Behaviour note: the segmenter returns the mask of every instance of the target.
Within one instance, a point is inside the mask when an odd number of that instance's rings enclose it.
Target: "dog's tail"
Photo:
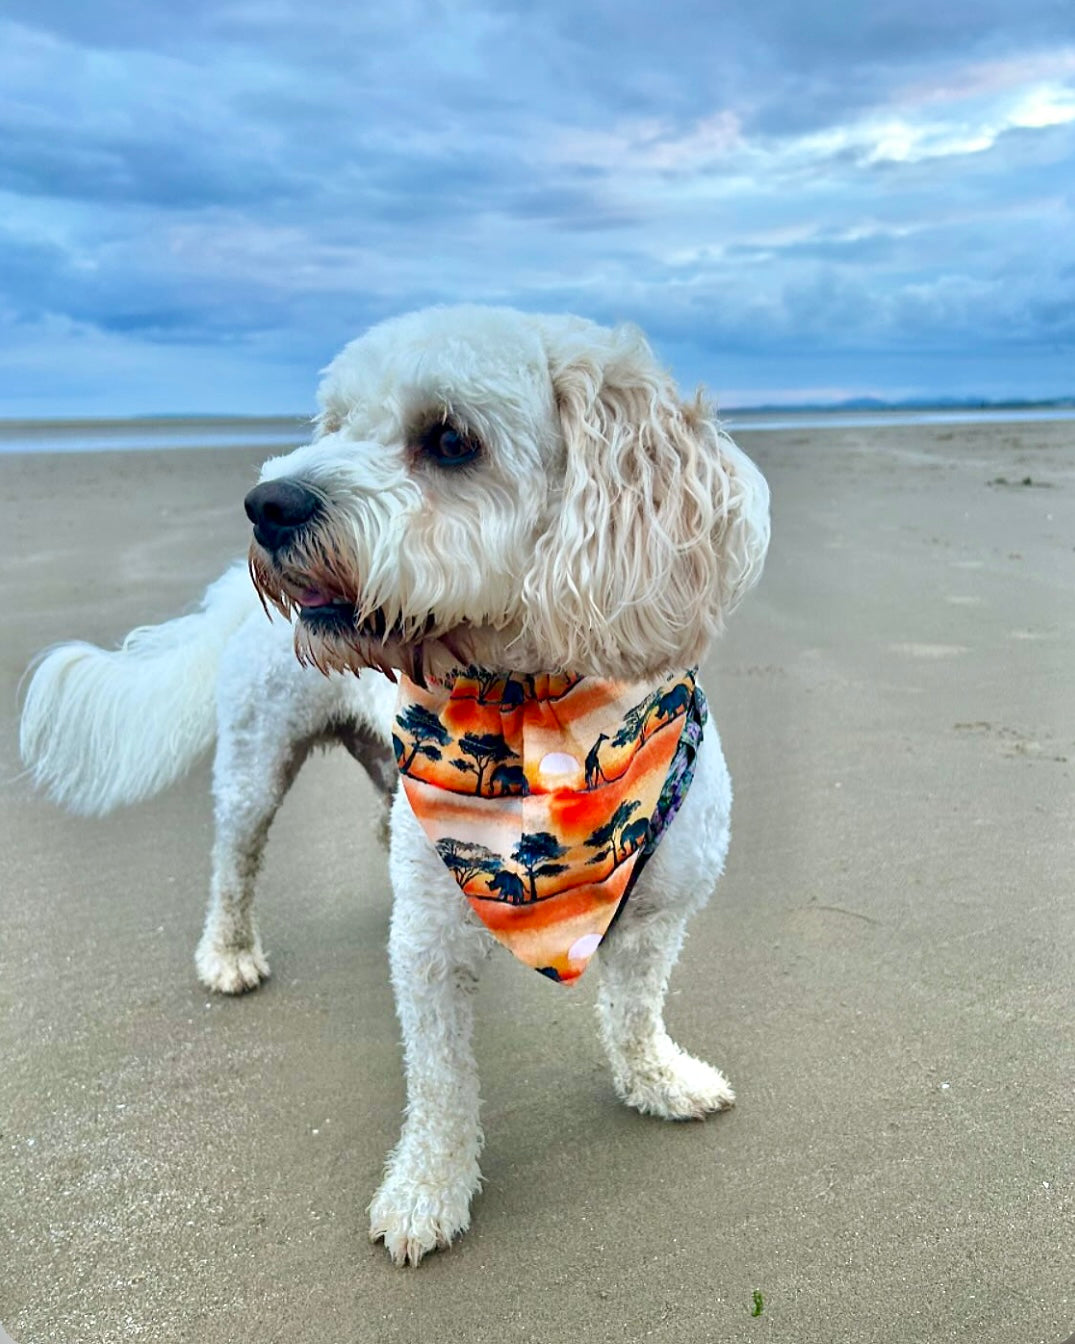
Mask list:
[[[213,743],[216,732],[216,682],[219,657],[230,636],[259,603],[244,565],[236,565],[208,588],[197,611],[163,624],[134,629],[114,652],[83,642],[63,643],[41,653],[34,668],[21,715],[20,750],[34,783],[57,803],[80,815],[101,815],[157,794],[184,774]]]

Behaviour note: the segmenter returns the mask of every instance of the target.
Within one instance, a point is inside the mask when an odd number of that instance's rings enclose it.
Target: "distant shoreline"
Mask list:
[[[157,416],[101,419],[0,419],[0,454],[129,451],[168,449],[261,448],[278,451],[310,441],[313,420],[307,416],[250,417],[238,416]]]
[[[282,451],[309,441],[313,421],[309,416],[158,416],[98,419],[0,419],[0,454],[133,451],[188,449],[262,448],[267,451]],[[897,426],[1053,421],[1075,421],[1075,402],[1059,401],[923,406],[880,406],[719,408],[721,424],[734,432],[767,432],[822,428],[845,429]]]
[[[1075,404],[1045,404],[980,407],[976,406],[958,407],[947,406],[932,408],[850,409],[738,410],[730,409],[720,412],[721,423],[727,428],[739,431],[777,431],[820,428],[860,428],[898,426],[916,426],[1022,423],[1075,420]]]

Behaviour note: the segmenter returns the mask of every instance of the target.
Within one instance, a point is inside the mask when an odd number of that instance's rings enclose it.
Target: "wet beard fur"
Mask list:
[[[399,671],[421,686],[426,686],[424,642],[406,643],[391,635],[381,640],[354,627],[349,630],[341,625],[328,626],[324,618],[315,615],[312,619],[301,615],[295,624],[294,648],[299,662],[305,666],[313,666],[326,675],[332,672],[352,672],[356,675],[366,668],[375,668],[395,682]]]
[[[467,667],[474,660],[465,629],[438,630],[434,616],[419,620],[391,620],[381,608],[363,611],[351,574],[332,562],[329,553],[321,552],[313,565],[305,557],[301,571],[285,563],[282,567],[255,542],[251,545],[248,562],[252,581],[268,616],[270,605],[295,624],[295,654],[302,665],[315,667],[326,676],[332,672],[359,673],[366,668],[376,668],[395,682],[400,671],[423,688],[430,670],[437,675]],[[305,609],[296,593],[315,590],[333,595],[333,603]]]

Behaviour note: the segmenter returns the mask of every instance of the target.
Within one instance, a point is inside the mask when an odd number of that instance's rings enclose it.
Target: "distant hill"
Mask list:
[[[1046,399],[1020,399],[1016,398],[995,400],[982,397],[939,397],[892,400],[863,396],[833,402],[801,403],[767,403],[731,405],[721,405],[721,414],[742,413],[820,413],[857,412],[942,411],[1075,410],[1075,396]]]

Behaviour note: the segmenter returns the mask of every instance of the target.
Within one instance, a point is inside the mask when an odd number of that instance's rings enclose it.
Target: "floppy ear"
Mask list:
[[[695,665],[734,607],[759,576],[769,539],[769,490],[761,473],[718,427],[701,394],[685,405],[639,333],[626,327],[610,331],[579,323],[549,341],[550,368],[564,446],[563,480],[525,588],[528,634],[557,667],[609,676],[633,676]]]

